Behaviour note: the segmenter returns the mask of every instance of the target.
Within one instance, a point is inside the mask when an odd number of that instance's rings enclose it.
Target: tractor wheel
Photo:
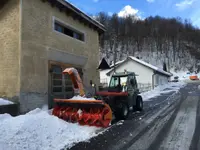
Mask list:
[[[128,118],[130,111],[128,105],[124,103],[120,103],[118,107],[117,112],[115,114],[117,120],[126,120]]]
[[[136,103],[136,111],[142,111],[143,109],[143,101],[141,96],[137,96]]]

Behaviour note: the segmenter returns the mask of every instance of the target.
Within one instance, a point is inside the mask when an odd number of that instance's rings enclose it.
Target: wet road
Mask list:
[[[158,97],[144,103],[144,111],[140,113],[135,113],[130,116],[128,120],[118,122],[114,124],[108,129],[104,132],[96,137],[92,138],[89,142],[83,142],[75,145],[71,150],[112,150],[135,150],[133,149],[142,150],[196,150],[200,149],[200,92],[197,87],[200,83],[198,82],[194,82],[189,84],[178,92],[174,92],[166,93]]]

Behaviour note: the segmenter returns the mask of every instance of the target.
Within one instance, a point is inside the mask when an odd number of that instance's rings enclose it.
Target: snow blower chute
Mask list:
[[[63,71],[63,74],[69,74],[73,84],[74,92],[79,95],[80,98],[74,99],[54,99],[55,105],[52,114],[63,120],[68,121],[66,122],[78,123],[81,125],[85,125],[101,127],[108,127],[112,119],[112,111],[109,105],[104,102],[102,101],[104,100],[99,100],[88,98],[85,97],[85,94],[82,81],[79,75],[77,70],[74,68],[68,68]]]

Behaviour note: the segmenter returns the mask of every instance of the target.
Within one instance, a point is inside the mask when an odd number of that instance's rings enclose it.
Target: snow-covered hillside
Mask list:
[[[104,35],[100,38],[101,48],[100,47],[101,58],[105,57],[109,64],[113,61],[114,53],[117,52],[117,61],[125,59],[127,56],[131,56],[138,57],[144,61],[156,66],[162,67],[164,62],[166,65],[169,72],[172,68],[175,71],[196,71],[200,72],[200,30],[192,26],[189,22],[185,22],[180,19],[176,18],[166,18],[158,16],[152,17],[148,17],[143,20],[139,19],[134,19],[134,16],[130,16],[122,17],[120,15],[116,15],[108,16],[104,13],[99,13],[97,20],[104,24],[107,30]]]
[[[200,60],[195,59],[195,57],[190,55],[191,54],[183,54],[185,55],[180,58],[176,57],[174,62],[173,57],[166,58],[165,54],[163,54],[159,52],[151,52],[147,51],[143,50],[145,51],[135,52],[134,56],[139,57],[139,59],[143,60],[144,61],[160,68],[163,68],[163,63],[165,62],[167,67],[167,71],[174,72],[181,72],[185,73],[189,71],[191,68],[191,71],[197,71],[200,66]],[[101,53],[101,58],[105,58],[108,63],[109,64],[113,64],[113,57],[112,55],[108,55],[104,53]],[[122,54],[118,53],[117,56],[117,61],[120,61],[125,59],[129,56],[133,56],[132,54]]]

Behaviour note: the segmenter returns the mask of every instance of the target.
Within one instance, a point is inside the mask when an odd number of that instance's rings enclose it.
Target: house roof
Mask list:
[[[124,62],[126,60],[122,60],[115,63],[116,66]],[[112,67],[110,68],[114,67],[114,64],[113,64],[109,66]]]
[[[80,20],[78,21],[82,22],[95,30],[96,30],[100,33],[104,33],[106,30],[104,26],[103,24],[102,26],[102,24],[91,17],[83,12],[79,9],[70,3],[64,0],[40,0],[44,2],[46,1],[48,2],[53,6],[51,7],[55,6],[58,7],[61,12],[63,11],[64,12],[68,15],[70,15],[75,19]]]
[[[116,67],[118,67],[124,63],[129,60],[132,60],[137,62],[149,68],[150,68],[155,71],[165,75],[168,76],[172,76],[172,74],[161,69],[148,63],[136,58],[137,57],[129,56],[126,60],[122,61],[120,61]],[[108,73],[107,71],[107,75],[109,75],[114,69],[113,67]]]
[[[110,69],[112,67],[110,67],[104,57],[100,62],[98,68],[99,69],[105,70],[106,69]]]

